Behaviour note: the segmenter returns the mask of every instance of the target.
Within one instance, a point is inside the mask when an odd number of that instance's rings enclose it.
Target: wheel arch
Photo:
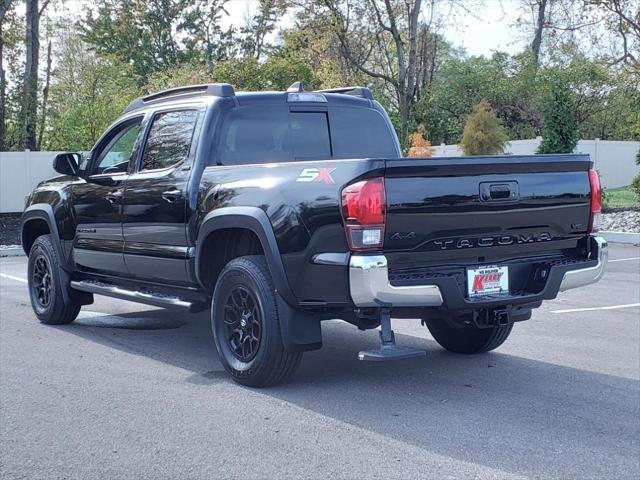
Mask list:
[[[224,207],[210,212],[205,216],[200,226],[196,243],[196,277],[203,288],[207,288],[207,282],[204,269],[207,251],[205,247],[209,247],[210,240],[217,234],[224,230],[245,231],[249,232],[257,239],[270,271],[277,292],[292,306],[297,306],[297,301],[290,287],[272,226],[265,212],[257,207]],[[258,252],[248,252],[248,254]]]
[[[21,243],[24,253],[28,255],[33,244],[38,237],[44,234],[50,234],[52,243],[60,259],[64,262],[65,258],[63,252],[58,229],[52,206],[46,203],[32,204],[23,212],[21,222]]]

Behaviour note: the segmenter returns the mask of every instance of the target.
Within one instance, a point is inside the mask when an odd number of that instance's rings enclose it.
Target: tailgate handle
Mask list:
[[[519,199],[519,194],[518,183],[515,181],[510,181],[506,182],[480,182],[480,200],[486,202],[500,202],[515,201]]]

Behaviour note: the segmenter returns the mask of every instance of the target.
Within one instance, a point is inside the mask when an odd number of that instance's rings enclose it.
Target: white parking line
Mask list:
[[[632,258],[614,259],[610,259],[609,262],[618,262],[636,260],[640,260],[640,257],[630,257]]]
[[[586,311],[609,310],[620,309],[636,307],[640,306],[640,303],[636,303],[632,304],[616,305],[610,306],[596,307],[582,308],[570,309],[554,310],[549,313],[556,313],[556,314],[560,313],[581,312]]]
[[[22,278],[6,274],[0,273],[0,277],[4,277],[5,278],[23,283],[28,283],[27,280]]]

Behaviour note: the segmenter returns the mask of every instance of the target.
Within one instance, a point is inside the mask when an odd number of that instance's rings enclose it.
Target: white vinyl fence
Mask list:
[[[607,188],[616,188],[629,185],[634,176],[640,173],[640,167],[635,164],[636,155],[640,148],[640,142],[626,141],[605,141],[596,139],[594,140],[580,140],[574,152],[579,153],[588,153],[599,171],[602,183]],[[505,154],[522,155],[534,154],[542,138],[538,136],[536,139],[516,140],[507,144]],[[433,156],[459,156],[464,154],[458,145],[446,145],[433,146]]]
[[[0,152],[0,213],[19,212],[23,210],[25,196],[41,181],[56,175],[52,167],[53,159],[58,152]],[[575,152],[589,153],[600,173],[603,185],[608,188],[614,188],[629,185],[633,177],[640,172],[640,168],[635,163],[635,156],[640,147],[640,142],[610,141],[605,141],[597,140],[580,140]],[[506,154],[534,154],[541,139],[511,141],[506,150]],[[434,147],[434,156],[458,156],[463,154],[457,145],[442,145]]]
[[[24,208],[25,197],[41,181],[56,175],[52,165],[54,157],[61,152],[41,152],[21,151],[19,152],[0,152],[0,213],[15,212],[22,212]]]

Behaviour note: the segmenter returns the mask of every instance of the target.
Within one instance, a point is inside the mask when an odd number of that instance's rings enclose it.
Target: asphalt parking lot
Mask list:
[[[77,322],[65,327],[41,326],[32,314],[26,290],[26,258],[0,258],[0,472],[2,479],[25,478],[150,478],[489,478],[640,479],[640,248],[612,244],[609,269],[601,283],[565,293],[535,312],[532,320],[516,325],[510,339],[497,352],[476,356],[461,356],[443,352],[418,321],[398,320],[393,325],[400,343],[427,348],[427,358],[381,364],[358,362],[357,351],[376,345],[376,331],[362,332],[346,324],[328,321],[323,327],[324,349],[306,355],[300,368],[288,384],[261,391],[238,386],[228,379],[213,349],[207,314],[186,315],[104,298],[83,309]]]

